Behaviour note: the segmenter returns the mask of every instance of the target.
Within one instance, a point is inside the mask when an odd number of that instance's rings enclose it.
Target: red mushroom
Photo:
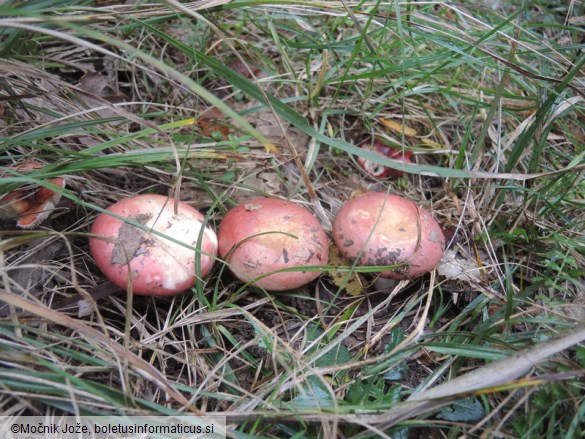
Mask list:
[[[445,238],[439,225],[430,214],[408,199],[399,196],[376,192],[372,192],[357,197],[347,202],[338,213],[333,225],[333,238],[342,255],[351,260],[358,258],[358,265],[375,266],[387,266],[398,265],[396,269],[381,271],[381,277],[397,279],[415,278],[433,269],[440,261],[445,248]]]
[[[360,147],[363,149],[388,158],[396,160],[399,162],[410,163],[413,155],[412,151],[404,151],[400,149],[393,148],[385,144],[381,141],[377,139],[373,139],[373,140],[362,143]],[[403,171],[391,168],[385,166],[371,161],[360,156],[357,156],[357,161],[363,170],[370,176],[376,179],[381,179],[389,177],[397,177],[403,174]]]
[[[18,189],[6,194],[0,198],[0,219],[17,219],[17,226],[24,229],[30,229],[38,227],[51,213],[60,199],[61,194],[43,186],[33,185]],[[21,164],[9,167],[9,169],[28,172],[41,168],[46,165],[34,160],[32,160]],[[48,180],[48,182],[59,187],[64,188],[66,183],[64,177],[59,177]]]
[[[326,265],[328,261],[328,239],[317,219],[306,209],[291,202],[268,198],[259,198],[240,204],[226,214],[218,229],[219,249],[220,256],[225,259],[233,273],[243,282],[252,282],[255,286],[274,291],[290,290],[301,286],[319,277],[319,271],[303,271],[301,267]],[[298,270],[269,274],[285,268],[299,268]]]
[[[127,287],[130,272],[134,294],[165,296],[179,294],[194,286],[197,277],[201,278],[208,274],[215,260],[218,244],[215,232],[207,226],[203,229],[202,240],[199,244],[199,238],[204,222],[204,216],[194,208],[182,202],[178,202],[175,214],[175,200],[161,195],[147,194],[121,200],[108,208],[110,212],[144,226],[145,230],[105,213],[98,215],[91,229],[90,251],[98,267],[113,283],[122,288]],[[179,243],[200,249],[200,271],[196,271],[196,251]]]

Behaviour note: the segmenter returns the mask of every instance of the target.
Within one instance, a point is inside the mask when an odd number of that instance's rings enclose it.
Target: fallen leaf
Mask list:
[[[379,119],[380,123],[389,129],[395,132],[400,134],[404,133],[405,136],[409,137],[413,137],[417,136],[417,132],[415,129],[408,127],[403,124],[394,121],[389,119]]]
[[[585,322],[585,282],[582,278],[580,281],[575,280],[576,285],[573,293],[569,300],[565,303],[559,307],[560,312],[566,316],[570,318],[581,322]]]
[[[221,111],[214,107],[207,110],[202,113],[197,120],[198,125],[200,126],[204,135],[208,137],[214,137],[214,133],[219,133],[223,139],[227,139],[229,134],[229,127],[225,123],[225,117]]]
[[[336,286],[343,288],[345,292],[352,296],[357,296],[364,293],[364,288],[362,280],[359,274],[355,272],[344,271],[333,268],[328,274],[331,279]],[[351,265],[341,256],[337,247],[332,243],[329,248],[329,264],[333,266],[347,266]]]
[[[259,68],[250,62],[243,62],[240,60],[236,60],[228,64],[230,68],[240,75],[246,78],[251,79],[257,76],[261,72],[260,68]]]
[[[304,133],[285,120],[274,114],[270,109],[261,111],[257,111],[250,113],[247,117],[248,122],[261,134],[277,147],[287,149],[289,144],[294,146],[297,153],[302,157],[306,156],[309,137]],[[236,111],[245,111],[255,106],[256,104],[247,103],[240,108],[236,108]]]
[[[440,262],[437,267],[438,274],[445,277],[450,280],[459,280],[469,282],[480,282],[480,269],[475,260],[463,257],[457,250],[449,249],[444,254]]]
[[[76,88],[82,92],[77,94],[78,99],[84,103],[89,108],[97,108],[106,105],[124,101],[124,96],[117,94],[106,93],[111,90],[110,85],[110,79],[106,76],[96,72],[86,73],[78,82]],[[96,111],[99,116],[104,118],[109,117],[114,117],[119,114],[112,108],[104,108]]]
[[[77,85],[81,89],[89,93],[94,94],[98,96],[102,96],[102,93],[108,84],[108,78],[105,76],[95,72],[90,72],[81,77]]]
[[[448,147],[444,145],[438,143],[426,138],[423,138],[421,141],[424,145],[429,146],[434,149],[448,149]]]

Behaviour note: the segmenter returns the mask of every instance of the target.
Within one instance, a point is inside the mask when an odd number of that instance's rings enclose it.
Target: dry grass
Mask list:
[[[227,416],[233,437],[399,437],[414,436],[575,437],[582,433],[585,299],[584,181],[585,133],[582,38],[578,25],[585,12],[577,2],[554,9],[538,2],[483,5],[329,2],[313,3],[205,2],[122,5],[113,2],[31,1],[20,10],[9,1],[0,12],[0,134],[3,193],[62,174],[68,179],[61,203],[37,231],[18,231],[8,218],[0,230],[0,395],[0,413],[217,413]],[[158,193],[179,197],[201,210],[214,228],[228,208],[250,197],[269,195],[289,199],[312,209],[329,233],[336,211],[353,195],[370,189],[402,194],[427,208],[449,233],[449,252],[441,269],[421,279],[391,285],[379,283],[375,273],[341,269],[354,289],[358,280],[363,292],[353,296],[331,273],[296,291],[273,294],[239,284],[219,260],[209,278],[184,295],[169,299],[128,296],[107,282],[88,254],[87,234],[94,217],[114,201],[139,193]],[[399,180],[373,181],[359,171],[354,155],[380,160],[354,146],[373,134],[415,154],[415,162]],[[48,166],[23,177],[9,168],[32,157]],[[393,120],[403,131],[386,128],[379,120]]]

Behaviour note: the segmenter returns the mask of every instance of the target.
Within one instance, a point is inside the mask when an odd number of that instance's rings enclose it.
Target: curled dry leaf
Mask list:
[[[0,219],[16,219],[18,227],[26,229],[36,228],[49,216],[60,199],[61,194],[48,188],[36,185],[30,185],[3,195],[0,199]],[[27,172],[41,168],[45,165],[37,161],[32,160],[18,165],[8,167],[8,169]],[[66,183],[64,177],[59,177],[48,180],[51,184],[64,188]]]
[[[445,252],[441,261],[437,266],[438,274],[452,280],[459,280],[467,282],[480,282],[480,271],[476,261],[461,256],[457,250],[450,249]]]
[[[109,107],[95,111],[99,116],[105,118],[110,117],[114,117],[119,114],[117,110],[109,105],[124,101],[125,97],[118,93],[111,94],[116,91],[110,85],[111,79],[106,76],[96,72],[88,72],[78,81],[77,88],[82,92],[78,94],[78,99],[84,103],[87,107],[92,108]]]
[[[81,77],[78,83],[78,87],[85,92],[93,94],[97,96],[103,96],[103,93],[109,82],[108,77],[95,72],[90,72]]]
[[[197,121],[198,124],[201,128],[204,135],[208,137],[213,137],[213,133],[218,133],[225,139],[227,139],[229,132],[229,127],[225,123],[225,117],[221,111],[216,108],[210,108],[202,113],[199,117]]]

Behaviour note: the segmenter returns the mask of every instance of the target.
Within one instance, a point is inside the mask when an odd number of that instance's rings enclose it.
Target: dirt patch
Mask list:
[[[123,223],[120,228],[117,239],[112,252],[112,264],[126,265],[136,256],[140,249],[144,244],[148,244],[146,247],[154,245],[146,232],[128,223]],[[144,226],[152,216],[152,214],[138,214],[128,217],[131,220]]]

